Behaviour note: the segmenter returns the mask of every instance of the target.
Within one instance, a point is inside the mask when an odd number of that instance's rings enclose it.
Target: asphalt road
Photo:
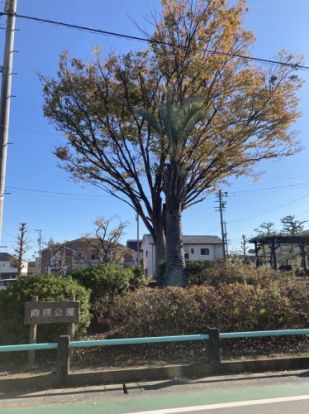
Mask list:
[[[198,411],[194,413],[198,414],[206,414],[204,413],[211,414],[284,414],[308,414],[309,408],[308,402],[301,401],[303,402],[282,403],[280,404],[260,405],[254,406],[244,407],[216,409],[207,411]]]
[[[263,400],[262,404],[255,401],[245,401],[241,403],[224,403],[208,405],[202,408],[198,406],[188,407],[184,409],[168,409],[131,413],[129,414],[237,414],[283,414],[287,413],[308,414],[309,410],[309,394],[306,399],[299,397],[293,399],[293,401],[271,401],[275,399]]]
[[[123,385],[50,390],[46,391],[5,395],[0,393],[0,414],[118,414],[194,414],[295,414],[309,414],[309,371],[299,371],[292,373],[281,373],[203,378],[195,380],[176,379],[172,381],[164,381],[148,383],[126,384],[127,394],[123,393]]]

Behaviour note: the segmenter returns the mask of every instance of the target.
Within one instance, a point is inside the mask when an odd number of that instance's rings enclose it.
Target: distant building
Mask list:
[[[41,269],[40,262],[40,258],[36,258],[36,259],[37,260],[28,262],[28,270],[27,275],[29,276],[36,275],[40,274]]]
[[[97,265],[105,262],[102,258],[101,243],[99,239],[90,237],[83,237],[71,241],[67,241],[63,243],[56,243],[42,251],[41,266],[41,273],[46,274],[57,273],[66,274],[73,270]],[[108,262],[114,261],[122,265],[135,266],[135,252],[122,245],[118,244],[111,249],[112,258]]]
[[[127,240],[126,245],[128,249],[132,252],[134,252],[132,256],[131,255],[132,264],[132,266],[134,261],[134,266],[140,266],[142,261],[142,240],[130,239],[131,240]]]
[[[13,256],[8,253],[0,253],[0,279],[13,279],[17,277],[17,273],[16,260]],[[28,264],[25,260],[22,263],[23,266],[21,272],[21,276],[27,276],[28,268]]]
[[[127,239],[126,245],[128,248],[132,250],[137,252],[138,251],[138,247],[139,245],[139,250],[141,250],[142,240],[139,240],[139,241],[135,239],[129,239],[128,241]]]
[[[199,235],[196,236],[192,235],[184,235],[184,251],[186,260],[198,261],[202,260],[215,261],[223,258],[223,253],[222,240],[217,236],[211,236],[207,235],[203,236]],[[144,235],[141,246],[143,255],[143,263],[145,274],[149,277],[153,277],[155,269],[155,246],[151,235]]]

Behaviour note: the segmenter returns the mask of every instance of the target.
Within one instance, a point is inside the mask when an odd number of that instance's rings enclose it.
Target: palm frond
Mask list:
[[[154,115],[146,109],[144,108],[139,108],[135,110],[135,113],[145,119],[149,126],[154,129],[154,131],[158,133],[158,134],[162,133],[162,128],[160,123]]]
[[[181,103],[175,104],[172,98],[168,93],[166,100],[159,105],[158,110],[158,119],[148,111],[144,109],[139,109],[137,113],[143,117],[156,133],[161,134],[166,136],[171,152],[171,157],[176,158],[180,149],[184,144],[186,140],[193,132],[197,124],[207,119],[208,113],[203,107],[204,102],[201,98],[195,97],[189,98]]]

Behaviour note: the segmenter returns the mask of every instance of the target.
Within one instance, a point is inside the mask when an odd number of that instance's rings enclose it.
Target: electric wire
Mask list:
[[[55,25],[67,28],[72,29],[108,36],[112,36],[126,39],[131,40],[135,40],[149,43],[162,45],[184,49],[186,48],[186,45],[176,44],[169,42],[161,41],[156,39],[138,36],[117,32],[94,28],[89,26],[84,26],[65,22],[42,18],[35,16],[23,15],[17,13],[16,17],[20,19],[28,20],[43,23]],[[296,64],[270,59],[255,57],[236,53],[219,51],[210,49],[192,48],[194,50],[206,51],[211,54],[233,57],[238,58],[249,61],[254,61],[262,63],[273,64],[289,67],[295,69],[308,70],[309,67],[304,65]],[[2,12],[0,16],[7,15],[9,13]]]

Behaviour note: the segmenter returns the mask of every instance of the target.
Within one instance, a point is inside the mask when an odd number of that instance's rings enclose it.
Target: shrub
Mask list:
[[[282,289],[283,293],[287,297],[292,301],[295,312],[294,317],[293,325],[296,327],[309,327],[309,286],[308,282],[302,282],[298,281],[298,282],[292,285],[287,283]]]
[[[188,279],[190,285],[198,284],[198,285],[202,283],[203,279],[203,275],[207,274],[207,273],[211,267],[212,268],[216,265],[214,262],[206,261],[198,260],[200,261],[186,261],[186,268],[185,270],[187,279]]]
[[[70,276],[80,284],[85,287],[91,290],[91,302],[98,298],[102,297],[106,295],[111,296],[122,293],[129,290],[131,288],[136,288],[143,284],[145,279],[144,280],[143,272],[138,269],[133,269],[130,267],[124,267],[114,264],[103,264],[99,265],[77,270],[71,273]]]
[[[217,287],[211,286],[195,286],[188,288],[140,289],[115,298],[110,314],[109,322],[113,329],[113,334],[124,337],[141,336],[152,336],[186,334],[203,332],[210,326],[216,327],[222,331],[232,331],[278,329],[304,326],[308,326],[308,308],[309,286],[295,289],[293,294],[287,294],[286,289],[281,287],[277,284],[267,287],[257,287],[246,284],[232,283],[234,284],[224,284]]]
[[[70,278],[66,278],[48,275],[49,276],[32,276],[21,278],[13,285],[4,290],[0,291],[0,344],[28,343],[29,339],[29,326],[24,324],[24,303],[31,300],[33,296],[39,296],[39,300],[54,301],[60,301],[69,299],[73,295],[75,295],[76,300],[80,301],[80,322],[76,327],[76,336],[81,336],[86,333],[90,318],[89,311],[89,291]],[[51,341],[56,340],[59,335],[67,333],[67,324],[52,324],[50,325],[40,325],[38,329],[38,342]]]
[[[130,280],[130,289],[136,289],[146,285],[147,284],[147,280],[145,276],[144,271],[141,267],[136,267],[134,268],[133,269],[133,275],[131,279]]]
[[[202,263],[204,262],[191,263],[187,268],[187,273],[190,285],[199,284],[205,284],[214,286],[218,286],[223,283],[244,283],[252,285],[261,285],[266,286],[273,282],[280,280],[290,280],[294,278],[291,273],[288,272],[282,273],[273,269],[260,267],[258,268],[251,266],[227,261],[225,262],[218,262],[214,263],[208,262]]]

